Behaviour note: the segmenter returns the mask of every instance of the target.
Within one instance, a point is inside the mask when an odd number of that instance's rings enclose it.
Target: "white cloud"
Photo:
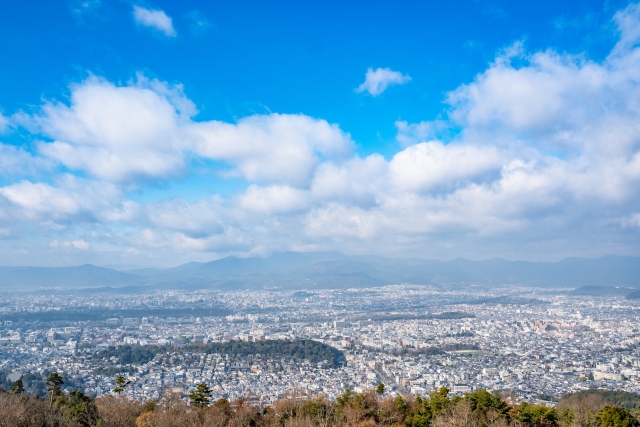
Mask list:
[[[172,20],[164,11],[160,10],[149,9],[139,6],[133,5],[133,15],[135,20],[138,24],[158,30],[168,37],[175,37],[177,34],[173,26]]]
[[[33,217],[39,213],[72,214],[77,212],[79,208],[78,201],[73,197],[62,190],[43,183],[32,183],[27,181],[23,181],[16,184],[0,188],[0,194],[14,204],[23,208],[28,217]]]
[[[188,158],[194,156],[225,162],[231,167],[228,174],[242,177],[253,182],[283,182],[304,186],[312,177],[314,168],[324,159],[338,159],[350,155],[354,147],[349,135],[340,130],[338,126],[302,115],[257,115],[240,119],[236,124],[217,121],[199,122],[192,119],[198,110],[184,94],[181,86],[170,86],[164,83],[138,76],[138,80],[125,86],[118,86],[97,77],[92,77],[71,87],[70,105],[50,102],[43,107],[42,113],[31,120],[53,142],[43,142],[38,145],[40,154],[57,161],[72,169],[86,171],[96,178],[114,181],[130,181],[140,179],[166,179],[178,176],[185,172]]]
[[[436,140],[426,143],[421,143],[407,148],[394,156],[390,163],[390,178],[395,185],[403,191],[426,191],[436,189],[440,186],[445,186],[448,191],[457,186],[466,186],[480,175],[493,171],[499,172],[503,164],[504,160],[499,152],[493,148],[484,148],[467,145],[454,144],[446,146]]]
[[[207,158],[224,160],[236,166],[239,174],[250,181],[259,182],[283,182],[295,185],[304,185],[311,179],[313,171],[322,159],[342,158],[350,154],[354,147],[349,135],[341,131],[338,126],[302,115],[288,115],[272,114],[267,116],[252,116],[242,119],[236,124],[215,121],[195,124],[190,129],[189,135],[196,141],[195,150],[199,155]]]
[[[96,222],[105,219],[112,209],[117,209],[121,199],[121,192],[109,183],[88,181],[66,174],[59,177],[53,184],[23,180],[0,188],[0,206],[4,205],[5,221],[19,222],[25,219],[45,222],[52,225],[73,223],[75,221],[85,221]]]
[[[638,207],[640,203],[640,54],[633,23],[640,24],[636,5],[616,14],[621,40],[609,56],[600,62],[548,50],[528,54],[519,43],[504,50],[477,78],[447,94],[448,109],[437,121],[396,122],[401,149],[388,159],[377,153],[358,157],[350,136],[333,123],[299,114],[252,115],[232,123],[196,120],[196,108],[180,87],[141,78],[122,87],[94,77],[72,87],[69,104],[50,102],[30,121],[47,141],[40,143],[36,154],[0,145],[0,161],[16,170],[45,157],[89,178],[65,176],[41,182],[20,178],[0,189],[0,229],[2,238],[12,237],[31,226],[50,242],[91,241],[92,254],[109,244],[109,251],[177,262],[231,254],[252,254],[283,250],[340,250],[346,252],[444,258],[457,257],[557,258],[576,255],[595,256],[611,253],[638,254]],[[191,173],[191,161],[220,164],[225,175],[243,178],[240,190],[194,200],[176,197],[149,203],[128,196],[131,186],[144,192],[148,181],[169,179]],[[96,238],[86,231],[100,231]]]
[[[373,154],[363,159],[356,157],[340,164],[330,163],[325,163],[317,170],[311,188],[314,200],[324,203],[334,201],[344,204],[368,207],[375,206],[378,202],[378,197],[384,193],[389,184],[388,173],[388,163],[380,154]]]
[[[165,85],[152,85],[142,78],[137,84],[121,87],[92,76],[82,83],[72,86],[71,106],[58,103],[46,103],[41,115],[34,119],[45,135],[55,140],[50,143],[40,143],[39,148],[41,153],[60,162],[73,169],[85,170],[98,178],[120,180],[138,176],[149,177],[175,176],[184,166],[181,143],[179,139],[179,123],[194,113],[192,105],[187,105],[179,87],[171,88]],[[162,91],[158,90],[157,86],[162,86]]]
[[[13,176],[38,175],[51,170],[52,166],[52,162],[44,158],[35,156],[21,148],[6,144],[0,143],[0,176]]]
[[[356,90],[359,93],[366,91],[373,96],[377,96],[381,94],[391,85],[399,85],[404,84],[410,81],[411,77],[390,69],[388,68],[378,68],[374,70],[370,68],[366,71],[365,80]]]
[[[307,196],[306,192],[292,187],[280,185],[265,187],[260,187],[252,184],[239,199],[239,207],[244,210],[266,214],[291,212],[292,211],[300,211],[307,207]]]

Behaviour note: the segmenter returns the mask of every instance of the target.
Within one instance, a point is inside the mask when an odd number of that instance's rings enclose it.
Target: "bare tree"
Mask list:
[[[432,424],[433,427],[479,427],[479,421],[478,417],[474,412],[471,404],[472,403],[465,399],[458,402],[452,405],[448,405],[440,416],[435,419]]]

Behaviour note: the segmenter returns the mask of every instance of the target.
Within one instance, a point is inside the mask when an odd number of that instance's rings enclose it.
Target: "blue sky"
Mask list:
[[[0,265],[64,265],[82,263],[160,265],[238,255],[261,255],[280,250],[334,250],[395,256],[545,259],[638,253],[640,213],[636,188],[638,173],[637,109],[633,100],[637,92],[636,45],[640,35],[637,5],[623,1],[557,2],[331,2],[141,2],[88,0],[63,2],[4,2],[0,7],[0,113],[0,187]]]

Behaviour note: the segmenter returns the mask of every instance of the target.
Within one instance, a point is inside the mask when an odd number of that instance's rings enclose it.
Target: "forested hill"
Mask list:
[[[596,390],[586,390],[574,393],[563,397],[558,403],[558,408],[585,408],[596,409],[609,404],[632,410],[637,410],[640,406],[640,395],[634,393],[622,391]]]
[[[264,357],[290,357],[301,360],[306,360],[315,365],[321,364],[327,368],[337,367],[345,363],[345,358],[342,352],[325,344],[311,340],[268,340],[251,342],[239,341],[232,341],[221,343],[193,344],[182,347],[164,346],[127,346],[111,347],[97,353],[94,357],[107,360],[115,357],[115,365],[143,364],[152,360],[158,354],[173,351],[181,351],[211,353],[216,353],[226,355],[243,356],[260,355]]]
[[[343,353],[336,349],[325,344],[311,340],[265,340],[263,341],[248,342],[240,341],[232,341],[224,343],[211,343],[201,347],[208,353],[215,353],[229,355],[240,355],[244,356],[253,355],[258,355],[276,357],[291,357],[302,360],[308,360],[310,363],[315,364],[326,362],[328,367],[337,367],[345,363],[345,358]]]

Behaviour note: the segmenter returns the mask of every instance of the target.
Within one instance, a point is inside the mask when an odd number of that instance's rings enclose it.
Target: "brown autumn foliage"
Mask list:
[[[396,426],[401,427],[619,427],[615,425],[605,424],[604,420],[617,418],[601,413],[607,409],[617,417],[621,414],[631,417],[636,416],[622,407],[617,413],[611,405],[602,408],[599,400],[589,397],[558,408],[524,403],[509,406],[498,394],[480,390],[463,396],[447,397],[448,390],[443,388],[425,399],[411,396],[381,397],[372,391],[352,394],[349,390],[334,401],[321,398],[307,398],[299,396],[281,400],[268,407],[261,407],[238,400],[230,402],[222,399],[202,408],[192,408],[178,395],[167,395],[159,402],[151,401],[144,403],[121,397],[106,396],[94,400],[79,392],[63,393],[53,399],[0,392],[0,427],[334,427]],[[620,427],[640,425],[635,419],[621,420]]]

